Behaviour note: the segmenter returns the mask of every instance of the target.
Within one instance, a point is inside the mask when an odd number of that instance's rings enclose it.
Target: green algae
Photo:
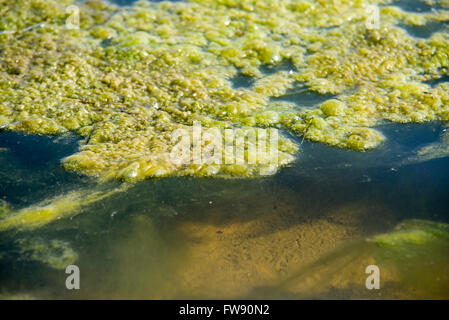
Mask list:
[[[447,224],[430,221],[416,219],[406,220],[396,226],[395,230],[390,233],[378,235],[368,240],[373,242],[387,251],[392,251],[392,257],[399,259],[406,257],[409,258],[413,255],[418,253],[418,250],[409,250],[408,246],[420,247],[424,250],[428,250],[430,245],[436,245],[449,246],[449,225]]]
[[[1,293],[0,296],[0,300],[36,300],[38,299],[34,296],[29,294],[18,293],[12,294],[5,293]]]
[[[48,241],[41,238],[36,238],[32,239],[20,240],[18,244],[20,247],[20,251],[22,256],[32,260],[40,262],[51,268],[58,270],[65,270],[67,266],[74,264],[78,258],[78,254],[66,242],[58,240],[52,240]]]
[[[449,13],[444,10],[427,13],[410,13],[389,5],[387,1],[238,1],[195,1],[179,3],[138,1],[134,7],[119,8],[107,2],[91,1],[87,2],[26,0],[19,3],[0,0],[0,128],[39,134],[62,134],[68,131],[76,132],[83,138],[77,153],[62,159],[65,169],[98,177],[100,181],[115,179],[126,181],[174,175],[250,177],[275,173],[277,169],[293,162],[299,144],[283,133],[284,129],[296,133],[300,138],[359,151],[377,148],[386,138],[373,127],[385,121],[402,122],[449,121],[449,84],[445,82],[433,87],[427,81],[448,75],[449,55],[449,36],[447,32],[436,32],[428,39],[415,39],[398,25],[422,26],[431,21],[449,21]],[[5,206],[0,211],[0,231],[16,228],[35,228],[60,218],[80,212],[83,206],[108,196],[110,191],[90,192],[79,190],[15,212]],[[199,149],[207,151],[215,142],[224,147],[219,155],[220,160],[195,163],[174,160],[172,154],[180,148],[178,131],[193,139],[198,124],[203,130]],[[335,97],[312,107],[272,100],[298,88],[319,94],[331,94]],[[80,29],[66,29],[66,7],[75,3],[80,9]],[[379,29],[367,28],[368,5],[381,5]],[[254,138],[278,136],[275,153],[263,152]],[[250,88],[234,88],[231,80],[239,74],[253,78]],[[439,145],[422,151],[421,158],[430,153],[445,154],[445,147]],[[225,133],[230,130],[234,141],[227,141]],[[195,155],[195,146],[189,144],[188,153]],[[242,154],[245,161],[238,161],[234,153]],[[243,142],[239,147],[231,146],[237,140]],[[277,70],[287,63],[289,70]],[[267,72],[267,66],[275,72]]]
[[[337,248],[309,265],[303,266],[275,288],[279,297],[296,298],[309,298],[321,297],[326,294],[334,298],[336,293],[340,293],[343,298],[398,299],[447,299],[449,286],[449,271],[447,267],[449,262],[449,224],[417,219],[403,220],[390,232],[378,234],[367,239],[352,242]],[[368,291],[365,286],[367,275],[364,271],[366,267],[373,265],[378,266],[380,274],[380,291]]]
[[[5,202],[0,203],[0,232],[13,229],[26,230],[31,230],[42,227],[47,224],[63,218],[70,217],[82,213],[84,208],[89,205],[111,196],[119,192],[125,191],[128,186],[124,183],[122,186],[107,190],[109,189],[102,187],[97,189],[80,189],[66,194],[62,194],[53,198],[47,199],[41,202],[22,209],[16,210],[11,209]]]
[[[425,3],[430,6],[438,6],[442,8],[449,9],[449,1],[447,0],[424,0]]]
[[[406,285],[424,292],[430,293],[434,296],[447,297],[449,286],[449,275],[447,267],[449,262],[448,251],[449,253],[449,225],[444,223],[422,220],[413,219],[404,221],[397,226],[393,232],[373,237],[370,241],[376,244],[378,250],[375,255],[375,259],[380,266],[395,271],[397,275],[397,280]]]
[[[418,149],[413,156],[409,157],[406,161],[407,164],[412,163],[418,163],[440,158],[449,157],[449,126],[443,130],[443,132],[439,140],[435,142],[427,144]]]
[[[386,138],[374,126],[386,120],[398,122],[449,121],[448,83],[432,87],[424,82],[448,74],[449,56],[449,34],[440,31],[428,39],[415,39],[397,25],[423,25],[430,21],[447,21],[449,15],[443,10],[431,13],[410,13],[393,6],[386,6],[387,1],[247,1],[138,2],[135,6],[120,9],[106,2],[90,1],[75,4],[80,7],[80,29],[68,30],[65,25],[68,16],[65,10],[72,2],[28,0],[18,3],[0,1],[0,121],[5,129],[42,134],[59,134],[72,130],[84,138],[77,153],[63,160],[64,168],[105,179],[133,180],[174,175],[214,176],[259,176],[265,167],[260,163],[180,164],[173,163],[169,156],[176,144],[172,137],[175,130],[191,131],[196,121],[206,128],[237,129],[242,127],[290,130],[309,140],[361,151],[377,148]],[[335,98],[312,108],[295,105],[277,107],[271,99],[285,94],[293,88],[304,88],[320,94],[335,94]],[[278,151],[275,169],[293,162],[298,149],[296,142],[279,133]],[[368,5],[385,4],[380,9],[380,28],[367,29]],[[233,88],[231,79],[239,73],[255,79],[251,88]],[[266,74],[264,66],[276,66],[287,61],[292,64],[291,70]],[[246,154],[250,144],[244,144]]]
[[[10,209],[7,202],[3,200],[0,200],[0,217],[1,217],[9,213],[10,211]]]

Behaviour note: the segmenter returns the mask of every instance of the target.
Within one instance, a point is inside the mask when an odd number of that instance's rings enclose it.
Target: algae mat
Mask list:
[[[448,84],[444,81],[435,85],[428,82],[447,76],[449,39],[446,24],[449,14],[444,8],[422,13],[405,11],[382,0],[364,1],[202,1],[157,3],[138,1],[134,6],[123,8],[100,1],[75,2],[80,20],[75,29],[65,10],[75,3],[71,1],[2,1],[0,27],[1,68],[0,115],[1,128],[41,134],[60,134],[72,130],[84,138],[78,152],[63,160],[64,168],[107,179],[114,178],[130,180],[171,175],[214,176],[255,176],[266,167],[275,164],[268,172],[292,163],[299,147],[296,142],[278,131],[286,130],[310,140],[362,151],[375,148],[385,139],[382,133],[372,127],[386,120],[404,123],[449,119]],[[271,128],[270,133],[256,130],[258,139],[264,132],[278,140],[274,155],[256,151],[254,161],[237,162],[232,156],[226,162],[226,148],[221,148],[214,159],[192,163],[191,157],[173,162],[173,157],[180,135],[195,135],[194,125],[210,129],[207,138],[200,139],[200,149],[221,139],[220,130],[236,130],[231,138],[249,135],[248,130],[256,128]],[[308,90],[322,95],[331,94],[336,96],[310,108],[298,103],[284,103],[273,99],[300,90]],[[411,37],[403,26],[425,26],[436,21],[442,27],[427,39]],[[235,88],[231,80],[240,74],[250,77],[251,87]],[[253,147],[251,141],[242,144],[243,154]],[[190,141],[184,142],[190,154]],[[378,22],[372,23],[373,11]],[[275,68],[287,63],[289,68]]]

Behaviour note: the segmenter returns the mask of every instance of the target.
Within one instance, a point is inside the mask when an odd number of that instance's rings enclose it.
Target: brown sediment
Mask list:
[[[141,218],[136,224],[113,250],[120,258],[117,262],[119,266],[114,270],[122,275],[119,283],[136,283],[136,292],[130,293],[132,298],[171,298],[176,297],[220,298],[255,297],[259,287],[275,287],[285,279],[295,275],[297,271],[345,244],[391,228],[396,223],[389,210],[381,206],[358,203],[320,210],[300,210],[292,195],[286,194],[273,203],[273,198],[263,200],[251,207],[242,207],[230,205],[228,209],[214,208],[215,203],[208,204],[206,208],[199,208],[197,212],[190,212],[188,216],[177,216],[168,227],[163,224],[156,227],[157,223],[146,217],[153,227],[148,230],[148,224],[142,224]],[[137,265],[132,262],[138,257],[148,256],[155,258],[151,263],[144,258],[145,263]],[[145,247],[146,241],[157,241],[160,246],[157,250],[152,246]],[[132,253],[134,246],[141,247]],[[154,257],[154,252],[161,252],[158,256]],[[146,279],[144,285],[138,279]],[[273,294],[273,289],[265,298]],[[155,234],[151,230],[158,230]]]

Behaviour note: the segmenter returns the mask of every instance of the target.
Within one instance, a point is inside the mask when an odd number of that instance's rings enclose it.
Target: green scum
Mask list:
[[[65,169],[97,177],[101,181],[115,179],[128,181],[176,175],[253,177],[259,175],[273,159],[281,167],[293,163],[299,144],[283,132],[294,133],[300,138],[363,152],[377,147],[386,139],[374,126],[386,121],[402,122],[449,121],[449,82],[430,83],[449,74],[449,33],[444,28],[427,39],[412,38],[402,26],[423,26],[430,22],[445,22],[449,20],[449,12],[442,9],[427,13],[410,13],[381,0],[337,0],[275,1],[236,0],[168,2],[139,1],[131,7],[119,7],[103,1],[0,0],[0,129],[23,131],[36,134],[62,134],[71,130],[82,137],[78,152],[62,160]],[[258,153],[254,163],[174,163],[169,157],[177,143],[172,134],[179,129],[190,132],[196,122],[205,128],[248,130],[262,128],[278,131],[277,153],[268,155]],[[306,90],[331,97],[326,101],[311,107],[296,103],[288,103],[273,99],[297,90]],[[70,18],[67,8],[72,5],[79,6],[80,24],[78,29],[67,29],[66,21]],[[371,5],[379,9],[379,29],[367,25],[372,13]],[[238,76],[248,76],[252,81],[251,87],[236,87],[232,80]],[[250,142],[243,146],[247,157]]]
[[[448,84],[444,82],[433,87],[425,81],[446,75],[449,62],[449,37],[447,32],[437,32],[428,39],[415,39],[397,24],[422,25],[434,19],[447,19],[447,12],[441,10],[431,14],[407,13],[396,7],[380,6],[380,28],[367,28],[368,5],[375,5],[377,1],[204,1],[181,3],[139,1],[134,7],[119,8],[106,2],[94,1],[80,2],[80,29],[68,30],[66,26],[66,9],[72,2],[26,0],[14,3],[1,1],[0,40],[1,55],[0,64],[0,122],[4,128],[40,134],[59,134],[73,130],[84,138],[78,153],[64,159],[63,164],[66,169],[106,178],[140,179],[149,177],[173,175],[209,175],[254,176],[260,163],[249,165],[222,164],[217,168],[206,168],[212,164],[194,165],[175,165],[168,158],[174,144],[171,134],[178,129],[191,127],[196,120],[207,128],[270,127],[292,131],[307,139],[340,147],[363,151],[377,147],[386,137],[372,127],[384,120],[400,122],[418,122],[434,120],[449,120]],[[284,95],[289,89],[302,87],[323,94],[335,94],[335,98],[311,108],[292,104],[277,111],[272,98]],[[293,161],[298,146],[286,136],[281,135],[278,157],[282,157],[281,165],[287,165]],[[251,88],[234,88],[231,80],[239,73],[255,78]],[[291,69],[267,74],[262,67],[279,65],[284,62],[292,63]]]

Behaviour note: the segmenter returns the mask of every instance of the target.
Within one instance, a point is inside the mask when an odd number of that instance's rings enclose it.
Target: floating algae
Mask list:
[[[174,175],[195,175],[255,176],[264,171],[264,163],[178,163],[171,161],[170,154],[177,144],[172,134],[181,128],[190,132],[197,121],[204,128],[235,129],[243,126],[291,130],[306,139],[361,151],[377,147],[386,137],[371,127],[387,120],[399,122],[420,122],[434,120],[449,121],[449,90],[447,81],[433,87],[424,82],[449,74],[449,36],[447,32],[436,32],[428,39],[415,39],[398,25],[423,25],[430,21],[449,21],[449,13],[444,10],[427,13],[409,13],[382,1],[204,1],[154,3],[140,0],[135,6],[123,8],[101,1],[76,2],[80,9],[80,29],[68,30],[65,25],[67,17],[65,10],[73,1],[48,1],[30,0],[15,2],[2,0],[0,4],[0,122],[3,128],[41,134],[56,134],[72,130],[84,138],[77,153],[62,160],[66,169],[100,177],[128,180]],[[335,98],[311,108],[304,108],[299,104],[276,109],[272,99],[296,88],[304,88],[319,94],[334,94]],[[296,143],[279,133],[278,153],[268,156],[279,167],[291,164],[298,149]],[[368,28],[369,5],[381,5],[379,29]],[[233,88],[231,80],[239,74],[254,78],[251,88]],[[292,69],[267,74],[265,66],[279,66],[288,61]],[[251,146],[244,144],[246,158]]]
[[[414,219],[412,220],[407,220],[399,224],[392,233],[382,234],[369,239],[370,242],[373,242],[384,250],[377,255],[381,260],[387,257],[399,260],[415,258],[422,254],[433,246],[449,249],[449,225],[430,221]]]
[[[449,9],[449,0],[424,0],[425,3],[430,6],[438,6],[442,8]]]
[[[29,294],[23,294],[19,293],[13,294],[1,293],[0,296],[0,300],[35,300],[38,298]]]

